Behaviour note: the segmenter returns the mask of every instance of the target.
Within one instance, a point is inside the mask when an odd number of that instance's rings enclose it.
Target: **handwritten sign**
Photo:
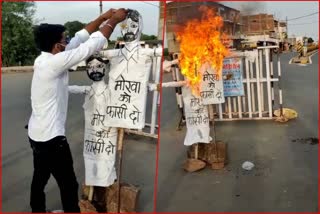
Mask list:
[[[85,183],[86,185],[107,187],[113,184],[116,176],[115,166],[117,138],[117,129],[106,126],[106,111],[109,98],[109,91],[105,84],[100,87],[106,89],[98,94],[92,88],[85,98],[85,102],[83,106],[85,113],[85,125],[84,146],[83,151],[85,166]]]
[[[109,78],[109,85],[111,98],[106,110],[107,126],[132,129],[142,129],[145,125],[146,104],[147,94],[147,86],[150,74],[152,62],[151,61],[151,57],[145,55],[138,51],[130,51],[130,58],[128,53],[121,51],[119,54],[110,58],[110,65],[111,63]]]
[[[201,96],[204,105],[224,103],[225,101],[223,87],[222,76],[217,75],[212,68],[209,67],[205,65],[199,70],[202,72],[202,81],[200,93],[200,98]]]
[[[242,76],[242,62],[240,58],[234,58],[232,59],[226,59],[224,60],[223,71],[223,76],[227,77],[228,78],[223,80],[224,89],[224,95],[225,97],[236,96],[244,96],[244,92]]]
[[[183,144],[188,146],[200,142],[204,143],[208,143],[213,139],[209,136],[210,132],[209,123],[209,118],[207,106],[204,106],[200,97],[195,97],[192,93],[190,88],[184,86],[182,89],[183,100],[186,120],[187,131],[186,136]]]

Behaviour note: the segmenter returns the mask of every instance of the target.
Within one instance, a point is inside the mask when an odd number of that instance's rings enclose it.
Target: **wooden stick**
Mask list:
[[[120,186],[121,182],[120,183],[121,178],[122,164],[122,160],[123,144],[124,130],[123,128],[119,128],[118,131],[117,147],[118,153],[118,167],[117,171],[118,176],[117,183],[117,212],[120,213],[121,200],[120,195],[120,190],[121,190]]]
[[[214,147],[217,154],[216,157],[218,163],[218,150],[216,140],[216,130],[214,116],[213,117],[212,121],[213,131],[214,136],[213,139]],[[214,110],[214,105],[213,107],[213,112]]]
[[[91,203],[93,197],[94,187],[93,186],[89,186],[89,190],[88,199]]]
[[[198,159],[198,142],[195,146],[195,159]]]

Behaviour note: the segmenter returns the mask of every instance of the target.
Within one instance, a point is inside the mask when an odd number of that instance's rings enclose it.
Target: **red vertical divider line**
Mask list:
[[[0,122],[1,120],[0,127],[0,162],[0,176],[1,180],[0,185],[0,211],[2,211],[2,52],[1,50],[0,56],[1,54],[0,63],[1,72],[0,85],[1,90],[0,95],[0,105],[1,109],[0,114]],[[0,20],[1,24],[0,27],[1,32],[0,37],[0,49],[2,50],[2,2],[1,0],[0,9]]]
[[[318,213],[320,210],[320,159],[319,142],[318,144]],[[319,141],[320,133],[319,135],[320,129],[320,118],[319,114],[320,108],[320,98],[319,100],[320,89],[319,85],[320,79],[319,72],[320,68],[319,63],[318,64],[318,141]],[[318,62],[319,62],[320,57],[319,56],[319,41],[320,29],[318,29]],[[318,0],[318,10],[320,10],[320,0]],[[318,12],[318,20],[320,20],[320,15]]]
[[[159,8],[161,11],[161,2],[165,3],[164,4],[163,13],[163,18],[162,37],[162,53],[160,69],[160,85],[159,90],[160,98],[160,102],[158,110],[158,139],[156,153],[156,169],[154,183],[154,213],[156,213],[157,197],[158,177],[159,159],[160,139],[161,121],[161,117],[162,97],[162,89],[163,71],[164,51],[165,30],[166,22],[166,1],[164,0],[160,0],[159,2],[160,8]],[[161,15],[159,12],[159,20]]]

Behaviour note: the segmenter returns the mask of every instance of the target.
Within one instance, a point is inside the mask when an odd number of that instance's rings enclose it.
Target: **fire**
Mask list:
[[[211,66],[218,76],[222,75],[223,60],[229,53],[228,49],[225,45],[228,38],[221,30],[223,26],[223,20],[221,16],[215,15],[213,10],[205,6],[200,6],[199,11],[203,13],[200,20],[196,19],[188,21],[185,26],[176,31],[177,39],[180,44],[180,49],[179,62],[182,74],[186,77],[188,84],[191,88],[194,95],[199,95],[201,82],[202,78],[202,74],[208,66]]]

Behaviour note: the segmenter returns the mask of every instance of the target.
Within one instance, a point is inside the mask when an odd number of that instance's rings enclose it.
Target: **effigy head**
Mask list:
[[[86,60],[87,74],[90,79],[94,81],[101,81],[105,75],[105,72],[110,69],[109,60],[104,60],[99,56],[93,55]]]
[[[121,24],[121,33],[125,42],[134,42],[139,41],[142,33],[143,24],[142,17],[138,11],[129,9],[129,11],[127,15],[127,17]]]

